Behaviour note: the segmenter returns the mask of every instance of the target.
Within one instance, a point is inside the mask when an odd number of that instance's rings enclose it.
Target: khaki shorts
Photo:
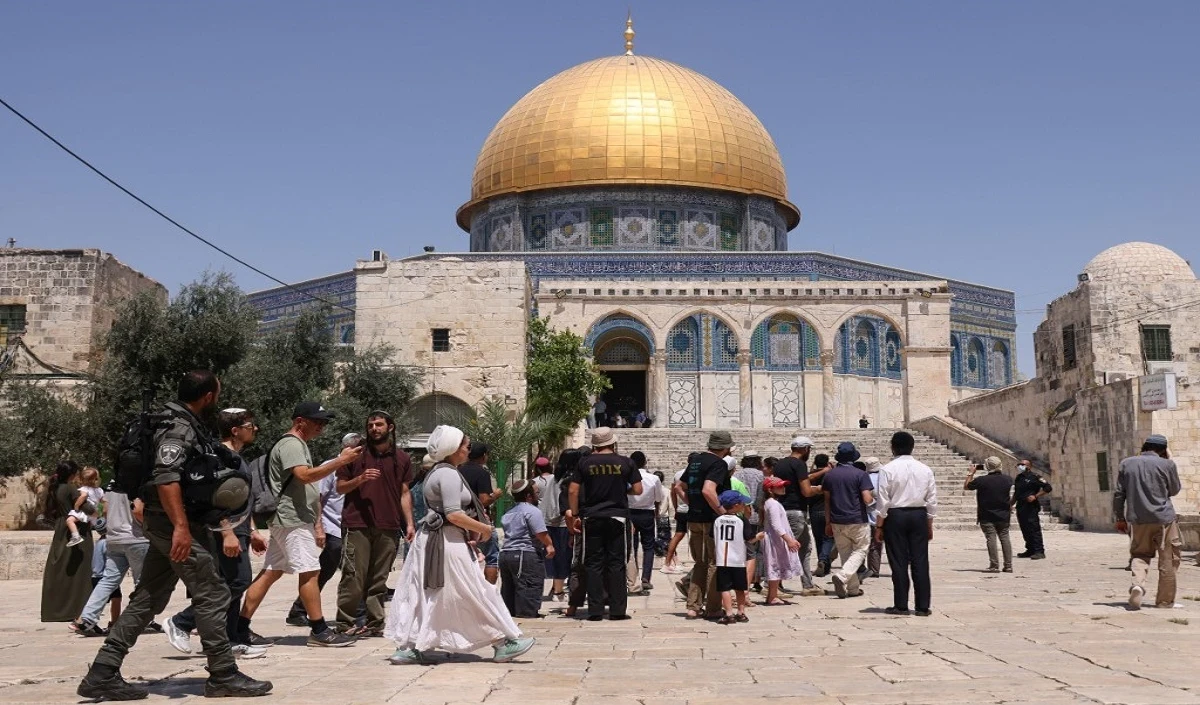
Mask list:
[[[320,557],[322,549],[317,546],[314,525],[305,525],[291,527],[270,527],[270,540],[266,554],[263,569],[281,571],[288,574],[315,572],[320,570]]]

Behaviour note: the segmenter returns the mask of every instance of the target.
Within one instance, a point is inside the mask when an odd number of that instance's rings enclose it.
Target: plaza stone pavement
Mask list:
[[[987,562],[982,534],[944,531],[933,542],[934,616],[888,617],[881,610],[890,603],[890,580],[868,580],[864,597],[844,600],[828,597],[795,598],[795,606],[751,608],[749,624],[725,626],[683,619],[683,604],[674,598],[669,576],[656,572],[653,596],[630,598],[632,621],[589,623],[555,616],[521,623],[539,644],[515,664],[491,664],[485,655],[441,657],[437,666],[391,666],[384,661],[394,645],[377,638],[343,649],[304,648],[305,630],[283,626],[284,611],[294,595],[290,579],[279,582],[255,619],[256,631],[284,637],[265,658],[243,662],[245,672],[274,681],[275,691],[262,703],[401,703],[411,705],[450,703],[589,705],[698,705],[750,702],[807,705],[922,703],[1141,703],[1159,705],[1200,702],[1200,578],[1200,570],[1188,554],[1180,575],[1180,610],[1124,610],[1129,575],[1125,570],[1127,538],[1114,534],[1055,533],[1051,537],[1047,561],[1019,560],[1016,574],[991,575],[980,572]],[[78,703],[73,691],[101,640],[69,636],[64,625],[38,623],[39,583],[32,581],[0,581],[0,703]],[[146,635],[127,659],[124,676],[149,683],[152,701],[198,702],[205,674],[203,658],[187,658],[171,649],[162,635]],[[335,583],[324,594],[325,607],[333,607]],[[172,611],[184,603],[181,589],[172,601]]]

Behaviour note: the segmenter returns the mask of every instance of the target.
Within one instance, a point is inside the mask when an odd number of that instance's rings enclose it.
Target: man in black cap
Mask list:
[[[1042,530],[1040,524],[1040,498],[1052,491],[1052,486],[1033,470],[1030,460],[1021,460],[1017,468],[1018,473],[1014,480],[1014,494],[1012,502],[1015,506],[1019,525],[1026,545],[1026,550],[1016,556],[1036,560],[1045,558]]]
[[[503,494],[503,488],[493,488],[492,475],[488,467],[490,449],[484,442],[472,441],[469,449],[468,462],[462,464],[458,468],[471,491],[477,495],[481,503],[490,514],[494,513],[493,505]],[[485,558],[485,577],[489,583],[496,584],[499,576],[499,545],[495,531],[489,539],[478,546]]]
[[[299,574],[299,594],[307,612],[311,632],[307,642],[309,647],[342,647],[351,645],[354,640],[330,628],[323,616],[318,583],[320,572],[320,556],[325,542],[317,483],[339,469],[353,462],[362,452],[361,446],[344,448],[337,457],[319,466],[315,466],[307,443],[320,435],[334,415],[315,400],[297,404],[293,412],[293,426],[272,448],[267,456],[269,487],[277,498],[276,512],[269,520],[270,540],[262,571],[247,591],[238,630],[244,635],[249,633],[251,619],[272,585],[285,573]]]
[[[852,464],[859,459],[860,454],[851,442],[843,442],[838,446],[835,458],[837,465],[824,477],[821,485],[825,507],[826,526],[812,526],[814,532],[823,532],[826,536],[834,538],[842,563],[840,570],[832,572],[832,581],[839,598],[854,597],[862,594],[858,572],[865,562],[870,544],[867,507],[874,502],[873,487],[869,475]]]
[[[1157,555],[1159,575],[1155,600],[1156,607],[1169,609],[1176,606],[1176,572],[1181,561],[1182,542],[1172,498],[1182,490],[1176,465],[1168,456],[1167,437],[1154,433],[1143,444],[1141,454],[1124,459],[1121,463],[1113,499],[1113,507],[1117,531],[1131,535],[1130,545],[1132,580],[1128,602],[1130,609],[1140,609],[1151,559]]]

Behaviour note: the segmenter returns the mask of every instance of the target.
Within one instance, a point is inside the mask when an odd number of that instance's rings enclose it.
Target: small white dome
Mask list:
[[[1132,283],[1137,282],[1154,283],[1165,280],[1180,281],[1194,281],[1196,277],[1188,262],[1170,249],[1157,244],[1142,242],[1129,242],[1109,248],[1097,255],[1083,268],[1091,282],[1116,283]]]

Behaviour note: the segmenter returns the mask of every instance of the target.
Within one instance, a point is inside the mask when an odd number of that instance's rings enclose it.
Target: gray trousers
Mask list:
[[[800,544],[799,556],[802,570],[801,579],[803,589],[814,587],[813,578],[809,561],[812,552],[813,538],[809,531],[807,512],[800,510],[788,510],[786,514],[791,529],[796,539]],[[814,530],[824,531],[824,526]]]
[[[1010,524],[1006,522],[981,522],[980,526],[986,538],[989,557],[989,568],[1000,568],[997,544],[998,542],[1003,551],[1003,568],[1012,568],[1012,550],[1010,540]]]
[[[237,670],[226,627],[226,618],[230,600],[230,592],[218,569],[212,532],[205,526],[193,523],[189,526],[192,542],[189,554],[182,563],[170,561],[173,527],[166,515],[147,512],[143,530],[149,544],[139,583],[132,595],[128,606],[110,628],[110,632],[94,661],[95,666],[106,666],[119,670],[125,657],[149,623],[166,608],[177,582],[183,582],[191,596],[197,627],[210,674],[222,674]]]

